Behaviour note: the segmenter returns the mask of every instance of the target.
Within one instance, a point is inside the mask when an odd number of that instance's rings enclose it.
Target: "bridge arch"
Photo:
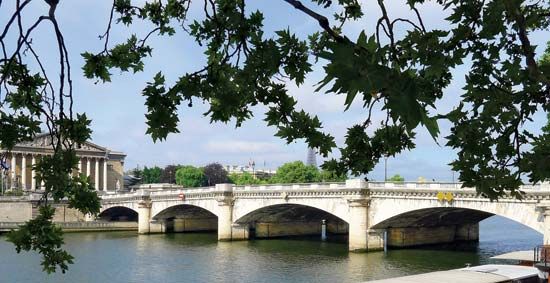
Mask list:
[[[536,203],[523,202],[516,200],[506,200],[490,202],[489,200],[481,200],[477,201],[467,200],[457,200],[450,203],[433,200],[405,199],[376,199],[371,204],[371,210],[376,211],[373,215],[370,225],[373,229],[379,229],[391,227],[403,227],[406,225],[420,227],[425,226],[429,223],[438,223],[435,225],[443,225],[447,224],[451,225],[469,223],[477,223],[482,220],[491,216],[496,215],[504,217],[524,225],[540,233],[544,233],[544,226],[542,213],[536,209]]]
[[[277,204],[263,207],[250,212],[234,221],[236,223],[241,224],[258,221],[268,221],[289,220],[312,221],[327,219],[348,223],[339,217],[324,210],[310,206],[290,203],[284,203],[282,204]]]
[[[168,211],[170,209],[186,207],[190,208],[191,207],[196,207],[207,211],[217,217],[219,212],[218,211],[218,202],[213,199],[201,199],[197,200],[184,200],[186,201],[178,200],[173,200],[153,201],[151,209],[151,217],[154,219],[159,218],[157,217],[160,213]]]
[[[127,206],[123,206],[115,205],[104,209],[98,214],[98,218],[103,220],[112,221],[129,221],[138,222],[138,212],[134,209]]]
[[[152,220],[164,223],[165,228],[165,232],[199,232],[216,231],[218,228],[218,217],[213,213],[207,209],[202,207],[185,203],[170,206],[152,215]]]
[[[242,216],[234,221],[235,225],[249,227],[252,237],[259,238],[285,237],[292,236],[305,236],[322,235],[322,237],[340,235],[347,235],[349,230],[349,226],[347,222],[339,217],[324,210],[312,206],[290,203],[282,203],[262,207],[252,211]]]
[[[156,214],[152,215],[152,219],[155,220],[170,219],[179,217],[196,218],[217,218],[216,214],[213,213],[207,209],[199,206],[183,203],[185,204],[179,204],[168,207],[160,211],[156,212]]]
[[[327,214],[338,218],[344,222],[349,223],[349,219],[348,204],[346,200],[342,198],[338,199],[330,198],[322,199],[324,198],[317,198],[285,199],[282,198],[278,199],[265,199],[261,201],[256,201],[252,202],[240,199],[235,201],[233,213],[233,222],[238,223],[243,222],[246,218],[251,216],[256,212],[261,212],[263,209],[281,207],[285,205],[304,207],[321,211]]]

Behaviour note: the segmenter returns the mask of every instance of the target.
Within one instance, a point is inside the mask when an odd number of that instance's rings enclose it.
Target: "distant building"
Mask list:
[[[122,187],[124,183],[123,176],[124,161],[126,154],[103,147],[90,142],[86,142],[76,148],[76,154],[79,158],[78,169],[74,170],[73,174],[84,173],[89,176],[96,190],[101,191],[114,191],[118,188]],[[42,184],[37,184],[35,178],[35,173],[32,167],[42,156],[52,155],[51,138],[50,134],[39,134],[32,141],[19,143],[8,154],[5,164],[7,168],[3,177],[3,184],[7,184],[7,188],[14,188],[26,190],[39,190],[43,188]]]
[[[310,166],[314,166],[317,167],[316,154],[317,156],[316,150],[312,148],[308,148],[307,158],[306,161],[306,165]]]
[[[276,173],[276,170],[264,169],[260,169],[253,167],[255,166],[247,165],[243,166],[239,165],[223,165],[223,167],[228,173],[229,174],[242,174],[246,172],[258,178],[268,178],[272,176]]]

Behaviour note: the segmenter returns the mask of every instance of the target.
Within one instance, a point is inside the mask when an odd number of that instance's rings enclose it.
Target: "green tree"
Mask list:
[[[346,180],[347,179],[347,175],[343,174],[340,174],[340,175],[335,172],[326,170],[321,170],[320,173],[320,181],[323,182],[342,182]]]
[[[251,174],[247,172],[244,172],[240,174],[233,173],[228,176],[230,182],[235,184],[236,185],[255,185],[264,184],[268,183],[268,181],[257,178],[256,178]]]
[[[205,176],[202,168],[198,168],[193,166],[187,165],[188,166],[183,166],[179,168],[176,172],[176,183],[185,187],[197,187],[206,186],[207,180]]]
[[[228,174],[221,164],[217,163],[212,163],[207,165],[203,168],[203,172],[207,181],[206,184],[209,186],[213,186],[217,184],[224,183],[228,183],[229,181]]]
[[[310,165],[306,165],[301,161],[295,161],[293,162],[285,163],[277,169],[276,174],[271,177],[269,181],[271,183],[301,183],[320,182],[321,178],[319,170],[314,166]]]
[[[394,175],[387,180],[387,181],[394,182],[403,182],[405,181],[404,177],[403,177],[398,174],[396,174]]]
[[[145,166],[142,171],[142,184],[147,184],[160,183],[162,173],[163,169],[157,166],[156,166],[149,168]]]
[[[295,16],[310,17],[317,22],[320,31],[301,39],[288,28],[272,32],[264,30],[262,11],[251,11],[246,0],[203,1],[201,13],[188,13],[191,0],[148,1],[114,0],[106,31],[101,36],[103,48],[83,53],[85,76],[98,82],[110,82],[114,70],[137,72],[145,68],[144,59],[155,54],[149,40],[154,36],[167,37],[177,34],[188,34],[204,52],[206,64],[195,71],[183,73],[173,84],[168,84],[160,71],[143,88],[147,113],[147,132],[156,141],[178,131],[178,107],[183,104],[191,106],[198,101],[210,106],[205,114],[213,122],[235,122],[238,127],[253,115],[251,108],[259,104],[267,107],[266,124],[277,128],[277,135],[289,142],[303,139],[325,157],[336,147],[333,136],[322,131],[322,123],[317,117],[295,108],[296,99],[287,92],[288,81],[301,85],[315,63],[325,74],[317,90],[345,96],[344,111],[357,100],[365,107],[365,120],[349,126],[340,157],[326,162],[322,167],[343,175],[349,172],[354,175],[368,174],[381,159],[414,148],[415,133],[422,126],[435,138],[439,135],[438,121],[444,120],[453,124],[445,143],[457,151],[457,157],[451,164],[465,186],[474,187],[484,196],[495,199],[508,193],[521,199],[520,185],[525,174],[531,183],[550,179],[550,169],[542,163],[549,154],[550,134],[533,132],[525,126],[540,108],[547,113],[550,107],[547,97],[550,90],[550,55],[538,60],[535,47],[531,42],[535,31],[546,30],[550,17],[550,4],[546,1],[519,1],[499,0],[477,1],[450,0],[434,2],[447,17],[446,24],[433,29],[422,18],[424,0],[406,0],[413,17],[394,17],[384,1],[361,2],[356,0],[314,0],[305,4],[296,0],[282,0],[274,3],[295,7]],[[21,0],[12,5],[0,5],[7,15],[1,18],[0,51],[0,147],[9,151],[16,143],[31,140],[40,130],[41,124],[50,131],[53,154],[36,163],[38,182],[45,181],[44,199],[65,200],[82,212],[94,214],[99,211],[99,199],[85,176],[67,177],[78,166],[74,148],[90,138],[90,121],[85,115],[73,112],[73,71],[69,58],[74,52],[66,42],[57,15],[61,0]],[[41,206],[39,216],[8,236],[18,250],[37,250],[44,256],[43,267],[46,271],[65,270],[73,258],[61,248],[62,240],[61,231],[52,224],[52,202],[45,201]],[[435,107],[453,80],[453,70],[463,67],[468,72],[459,104],[449,113],[440,113]],[[349,22],[363,23],[366,9],[379,15],[375,26],[366,26],[357,38],[344,33]],[[129,39],[118,41],[110,34],[122,24]],[[151,31],[139,38],[131,29],[137,21],[136,28],[150,27]],[[379,108],[386,117],[382,123],[372,123],[372,115]],[[42,54],[39,46],[57,46],[57,54]],[[45,68],[41,58],[58,63],[60,68]],[[32,45],[38,32],[41,40],[51,40],[38,45]],[[35,4],[33,13],[25,13]],[[335,13],[330,21],[327,13]],[[33,19],[37,11],[41,16]]]

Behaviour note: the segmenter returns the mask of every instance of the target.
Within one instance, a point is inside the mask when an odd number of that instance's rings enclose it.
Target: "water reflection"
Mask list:
[[[280,239],[232,242],[218,242],[215,234],[179,234],[137,235],[133,232],[89,233],[66,234],[66,246],[77,259],[67,274],[46,275],[40,271],[39,258],[36,254],[16,254],[11,244],[0,239],[0,282],[313,282],[359,282],[376,278],[383,278],[430,271],[462,267],[466,263],[476,264],[488,262],[488,257],[498,253],[529,248],[541,242],[542,236],[512,222],[496,217],[481,224],[480,244],[472,246],[454,246],[452,251],[439,248],[392,250],[386,254],[382,252],[368,253],[348,253],[346,243],[332,242],[321,242],[316,239]]]

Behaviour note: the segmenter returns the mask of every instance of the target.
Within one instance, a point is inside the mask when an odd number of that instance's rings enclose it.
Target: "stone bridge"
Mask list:
[[[461,241],[477,241],[479,233],[478,222],[493,215],[499,215],[518,222],[544,235],[544,244],[550,244],[550,189],[549,185],[526,186],[521,189],[526,193],[522,201],[508,196],[492,202],[477,195],[474,189],[460,188],[460,184],[442,183],[398,183],[366,182],[362,180],[348,180],[344,183],[249,186],[237,186],[230,184],[219,184],[214,187],[194,189],[172,188],[166,189],[140,189],[135,192],[102,196],[102,208],[99,217],[105,220],[138,221],[138,233],[156,233],[217,230],[219,240],[245,240],[253,237],[262,238],[302,235],[348,235],[349,249],[355,251],[378,250],[387,246],[400,247]]]

